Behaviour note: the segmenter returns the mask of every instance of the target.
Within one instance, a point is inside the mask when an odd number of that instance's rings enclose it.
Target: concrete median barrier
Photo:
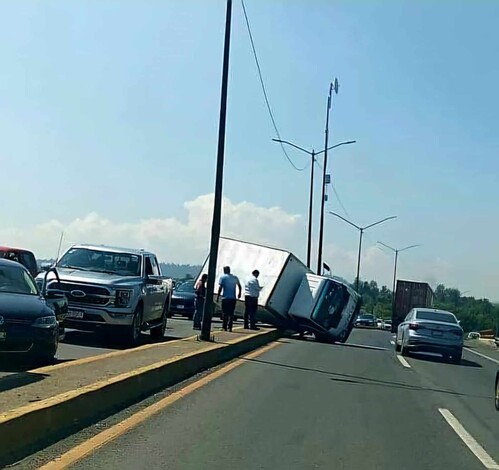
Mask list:
[[[280,336],[280,331],[273,329],[267,329],[250,333],[241,331],[217,334],[214,343],[199,343],[194,340],[183,342],[181,353],[177,350],[172,357],[168,357],[168,343],[164,344],[164,349],[158,348],[151,357],[155,359],[163,354],[166,358],[143,365],[96,381],[41,399],[37,402],[0,412],[0,467],[16,461],[91,424],[159,391],[189,378],[198,373],[233,359],[275,340]],[[146,354],[146,351],[131,351],[128,356],[108,357],[105,361],[127,361],[133,365],[134,354]],[[61,374],[60,380],[63,380],[66,369],[55,369],[53,374]],[[84,374],[83,366],[74,365],[71,372],[74,376],[80,366]],[[94,361],[92,367],[99,368],[99,361]],[[50,375],[50,368],[44,368],[44,373]],[[54,376],[52,380],[59,380],[59,376]],[[151,355],[152,349],[148,349],[147,354]],[[30,393],[37,393],[35,389]]]

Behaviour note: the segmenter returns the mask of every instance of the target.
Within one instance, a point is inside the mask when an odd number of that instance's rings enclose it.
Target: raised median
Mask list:
[[[244,354],[278,338],[280,333],[274,329],[263,329],[256,332],[237,330],[231,333],[222,331],[215,334],[215,341],[210,343],[201,342],[194,338],[147,345],[131,350],[114,352],[102,355],[25,372],[25,380],[20,380],[20,386],[3,391],[0,396],[0,466],[11,463],[39,449],[122,409],[160,390],[182,381],[198,373]]]

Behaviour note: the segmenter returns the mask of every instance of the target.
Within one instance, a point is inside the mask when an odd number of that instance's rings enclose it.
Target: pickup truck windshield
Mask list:
[[[343,310],[348,302],[349,296],[347,289],[343,285],[333,282],[329,282],[324,293],[318,303],[318,305],[312,315],[312,319],[318,324],[328,330],[332,328],[337,328],[341,320]]]
[[[57,266],[61,268],[70,268],[85,271],[101,272],[123,276],[139,276],[141,273],[141,257],[135,254],[110,252],[81,248],[72,248],[58,261]]]

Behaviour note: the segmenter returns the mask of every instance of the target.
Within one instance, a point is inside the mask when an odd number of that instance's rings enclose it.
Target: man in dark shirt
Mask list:
[[[197,282],[195,286],[195,292],[196,296],[195,303],[195,313],[193,319],[193,330],[201,330],[201,322],[203,314],[204,307],[206,295],[206,285],[208,277],[208,274],[203,274]]]

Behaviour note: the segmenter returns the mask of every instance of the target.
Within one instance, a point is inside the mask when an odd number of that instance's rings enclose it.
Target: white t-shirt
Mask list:
[[[253,297],[258,298],[260,293],[261,287],[260,287],[258,279],[254,276],[252,275],[246,279],[245,286],[245,296]]]

